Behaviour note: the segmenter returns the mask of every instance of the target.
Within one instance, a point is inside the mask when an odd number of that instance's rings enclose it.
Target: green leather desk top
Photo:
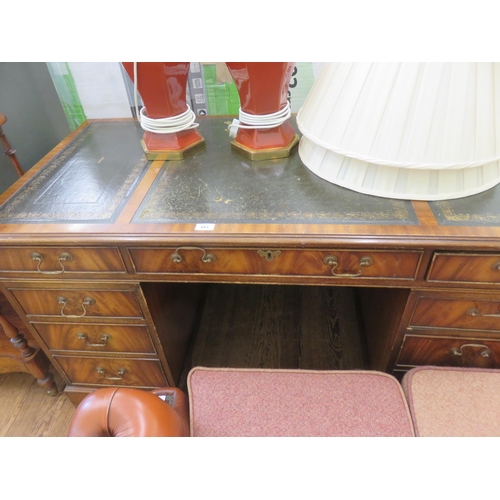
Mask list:
[[[118,215],[150,164],[145,157],[140,144],[142,130],[132,121],[94,122],[86,128],[61,152],[46,165],[41,171],[19,190],[16,195],[0,207],[0,223],[11,223],[48,222],[52,223],[73,222],[113,222]]]
[[[199,118],[200,129],[207,147],[182,161],[147,161],[140,142],[143,131],[134,120],[89,121],[31,170],[0,198],[0,239],[28,238],[30,233],[50,234],[50,238],[67,238],[68,234],[94,238],[141,238],[153,241],[160,239],[172,241],[209,238],[231,240],[266,237],[269,241],[288,240],[345,241],[355,244],[370,242],[384,244],[419,245],[418,241],[432,241],[450,247],[460,246],[491,248],[500,242],[500,185],[481,194],[462,199],[428,203],[386,199],[361,194],[329,183],[317,177],[303,165],[296,149],[288,159],[253,162],[232,151],[226,122],[229,118]],[[197,224],[215,224],[210,234],[197,231]]]
[[[181,161],[165,162],[158,176],[133,219],[134,222],[166,223],[218,222],[237,223],[262,223],[395,224],[418,224],[418,219],[410,202],[373,197],[350,191],[327,182],[315,176],[301,162],[296,149],[289,158],[255,162],[246,159],[231,150],[229,136],[223,119],[201,121],[200,130],[206,141],[206,149]],[[151,163],[147,161],[140,145],[142,130],[132,121],[92,122],[85,130],[11,199],[0,208],[0,222],[52,222],[110,223],[114,221]]]
[[[223,119],[215,119],[211,122],[201,122],[200,131],[206,141],[206,149],[182,162],[169,162],[165,164],[135,216],[134,222],[170,223],[175,222],[187,223],[201,221],[211,223],[282,223],[349,224],[418,224],[418,219],[410,202],[378,198],[353,192],[327,182],[313,174],[302,163],[296,148],[289,158],[277,160],[255,161],[248,160],[230,149],[230,139]]]

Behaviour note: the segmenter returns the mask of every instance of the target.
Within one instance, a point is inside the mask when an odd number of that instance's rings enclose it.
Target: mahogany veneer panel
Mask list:
[[[359,251],[339,249],[325,250],[308,249],[308,251],[288,249],[273,251],[265,249],[188,248],[129,248],[137,273],[205,273],[228,274],[251,274],[325,276],[335,276],[332,272],[332,265],[328,265],[324,259],[334,257],[339,263],[334,269],[335,273],[344,277],[387,278],[414,280],[421,252],[395,252],[370,249]],[[372,261],[368,266],[359,265],[365,257]]]
[[[441,253],[437,252],[433,259],[429,273],[428,280],[431,281],[475,283],[495,283],[500,284],[500,253],[492,254],[470,254],[472,253],[459,254]]]
[[[142,289],[148,305],[148,310],[155,326],[155,330],[163,349],[163,355],[167,363],[168,369],[167,375],[173,385],[178,385],[185,365],[186,355],[192,342],[199,320],[206,287],[200,284],[166,283],[143,283]]]
[[[10,290],[28,316],[39,315],[55,316],[60,318],[69,317],[77,318],[102,317],[131,317],[143,318],[141,309],[133,292],[111,290],[71,290],[67,289],[47,290],[15,289]],[[63,297],[68,300],[66,305],[60,302],[59,297]],[[95,303],[85,304],[86,299],[91,299]]]
[[[427,365],[496,368],[500,368],[500,339],[496,340],[489,338],[474,337],[464,338],[453,338],[405,335],[404,342],[397,362],[398,366],[418,366]]]
[[[161,387],[169,384],[161,368],[159,361],[148,359],[123,359],[88,357],[65,357],[57,355],[55,359],[73,384],[109,386],[109,385],[118,386]],[[98,372],[102,368],[104,373]],[[124,369],[123,375],[119,372]]]
[[[16,271],[36,273],[43,276],[69,274],[77,272],[96,273],[124,273],[126,270],[118,248],[94,247],[81,248],[77,247],[46,247],[34,245],[29,247],[0,247],[0,272],[12,272]],[[33,258],[34,254],[39,254],[39,261]]]
[[[458,328],[472,330],[500,330],[500,297],[488,299],[484,297],[467,300],[452,299],[446,298],[435,298],[419,297],[414,313],[410,321],[410,327]]]
[[[80,324],[46,323],[33,323],[33,327],[37,330],[49,349],[53,351],[81,351],[111,353],[143,353],[152,354],[156,353],[146,326],[127,326],[107,324],[84,323]],[[82,333],[86,338],[81,338]]]

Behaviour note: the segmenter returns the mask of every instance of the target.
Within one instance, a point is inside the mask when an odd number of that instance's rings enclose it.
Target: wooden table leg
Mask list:
[[[5,150],[5,154],[9,157],[19,177],[23,176],[24,172],[20,164],[15,155],[16,151],[10,145],[2,129],[2,125],[7,121],[6,115],[0,115],[0,141],[3,145]]]
[[[24,370],[30,373],[36,378],[39,385],[46,390],[47,394],[53,396],[59,393],[52,374],[48,371],[49,364],[43,353],[39,348],[35,348],[29,345],[23,334],[19,333],[18,329],[13,325],[0,313],[0,323],[6,335],[14,347],[19,350],[19,355],[16,359],[23,365]]]

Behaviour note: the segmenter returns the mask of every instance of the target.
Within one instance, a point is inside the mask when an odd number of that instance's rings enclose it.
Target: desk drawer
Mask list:
[[[156,274],[165,274],[180,273],[282,275],[293,276],[321,276],[339,278],[382,278],[414,280],[422,252],[416,251],[352,250],[306,250],[267,248],[257,249],[233,249],[190,247],[179,247],[177,248],[130,248],[129,251],[137,273]]]
[[[122,317],[142,318],[143,314],[133,291],[111,290],[83,290],[61,289],[18,289],[12,288],[10,290],[27,315],[44,315],[62,318]]]
[[[410,322],[410,327],[426,327],[454,329],[479,330],[500,330],[500,300],[493,300],[484,298],[462,299],[452,299],[428,297],[419,297]]]
[[[95,385],[130,386],[143,387],[159,387],[167,385],[167,381],[164,375],[159,360],[132,359],[122,359],[98,357],[74,357],[54,356],[55,359],[70,380],[72,384]]]
[[[58,276],[74,273],[126,273],[126,268],[117,247],[84,247],[80,248],[74,247],[1,247],[0,252],[0,272],[26,272],[46,276]]]
[[[52,324],[44,323],[33,323],[32,326],[37,330],[50,351],[87,351],[91,352],[152,354],[156,352],[146,326],[101,324],[87,323],[78,324],[56,323]]]
[[[500,368],[500,340],[484,339],[472,337],[468,338],[454,338],[406,335],[397,363],[398,367],[420,366],[425,365]]]
[[[435,252],[428,275],[428,281],[446,282],[479,283],[500,283],[500,254],[461,254],[445,253]]]

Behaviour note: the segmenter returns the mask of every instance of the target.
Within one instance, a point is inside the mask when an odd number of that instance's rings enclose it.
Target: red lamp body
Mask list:
[[[246,113],[254,115],[269,114],[279,112],[287,105],[287,101],[289,84],[295,63],[283,62],[228,62],[226,64],[233,78],[239,94],[241,109]],[[289,156],[291,149],[298,143],[298,137],[288,118],[283,124],[269,129],[251,129],[239,128],[233,144],[235,150],[253,159],[260,159]]]
[[[181,114],[187,111],[186,92],[190,63],[186,62],[137,62],[137,88],[147,112],[147,117],[153,119],[170,118]],[[149,159],[180,159],[202,148],[205,144],[203,138],[196,129],[189,129],[178,132],[162,134],[145,130],[142,141],[143,147]],[[130,78],[134,81],[134,62],[121,62]]]

